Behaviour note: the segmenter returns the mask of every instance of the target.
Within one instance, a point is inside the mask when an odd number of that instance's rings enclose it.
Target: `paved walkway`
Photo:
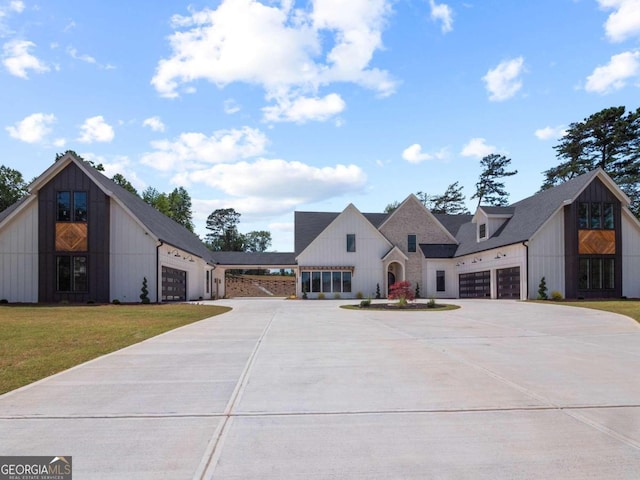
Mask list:
[[[190,325],[88,363],[0,397],[0,455],[72,455],[76,479],[130,478],[135,479],[386,479],[469,478],[638,479],[640,475],[640,327],[627,318],[590,310],[504,301],[459,301],[462,310],[435,313],[342,310],[334,301],[239,300],[220,302],[234,307],[230,313]]]

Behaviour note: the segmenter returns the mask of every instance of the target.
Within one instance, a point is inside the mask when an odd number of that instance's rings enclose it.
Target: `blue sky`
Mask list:
[[[93,1],[34,2],[30,0],[0,0],[0,143],[5,153],[2,164],[19,170],[30,180],[51,165],[56,153],[71,149],[106,166],[108,175],[123,173],[140,191],[149,185],[166,192],[182,184],[192,196],[197,233],[204,235],[206,216],[217,208],[233,207],[242,214],[240,231],[271,230],[274,251],[293,250],[293,210],[340,211],[350,202],[365,212],[382,211],[387,204],[418,191],[439,194],[457,180],[468,198],[473,194],[481,157],[493,152],[507,155],[519,173],[505,181],[513,202],[537,192],[542,180],[542,172],[557,163],[553,147],[567,126],[611,105],[638,109],[640,94],[640,0],[441,1],[437,0],[194,1]]]

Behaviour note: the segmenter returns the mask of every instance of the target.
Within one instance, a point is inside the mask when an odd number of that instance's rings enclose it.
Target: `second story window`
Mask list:
[[[417,250],[417,239],[415,234],[412,234],[408,235],[408,248],[407,246],[408,252],[416,252]]]
[[[479,238],[481,239],[485,239],[486,237],[486,224],[480,224],[479,227]]]
[[[355,252],[356,250],[356,235],[354,234],[347,234],[346,237],[346,242],[347,252]]]
[[[76,192],[64,191],[59,191],[57,194],[57,213],[56,218],[58,222],[87,222],[88,201],[87,192],[81,191]]]
[[[614,205],[611,203],[605,203],[593,202],[589,203],[585,202],[581,202],[578,206],[578,229],[589,230],[601,229],[610,230],[614,229]]]

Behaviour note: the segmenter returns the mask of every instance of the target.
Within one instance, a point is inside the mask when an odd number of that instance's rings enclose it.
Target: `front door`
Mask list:
[[[394,273],[390,272],[388,272],[387,292],[387,296],[390,292],[390,287],[396,282],[396,278]]]

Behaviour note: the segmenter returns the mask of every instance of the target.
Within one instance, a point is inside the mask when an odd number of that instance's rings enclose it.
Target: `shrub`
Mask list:
[[[406,281],[401,281],[393,284],[390,288],[390,292],[388,298],[392,300],[398,300],[398,306],[405,306],[408,301],[413,301],[415,297],[414,296],[414,292],[412,291],[410,282]]]
[[[149,304],[150,300],[148,296],[149,291],[148,290],[148,282],[146,276],[144,276],[142,284],[141,293],[139,297],[141,299],[141,303],[145,304]]]
[[[341,299],[341,294],[337,292],[335,293],[334,294],[334,299],[339,300],[337,299]]]
[[[563,296],[561,292],[557,291],[552,291],[551,294],[551,300],[555,301],[559,301],[563,299]]]
[[[427,308],[435,308],[436,306],[435,298],[431,297],[427,303]]]
[[[119,299],[113,299],[112,302],[112,304],[116,305],[120,305],[121,303]]]
[[[380,287],[379,283],[377,283],[376,288],[376,292],[375,297],[376,299],[380,299],[381,298]]]
[[[326,298],[324,293],[319,293],[317,297],[317,299],[322,300],[324,300]]]
[[[540,300],[544,300],[548,299],[546,281],[545,277],[543,276],[540,281],[538,291],[538,295],[537,299]]]
[[[371,300],[372,299],[368,298],[361,301],[359,306],[361,307],[359,308],[366,308],[370,306],[371,304]]]
[[[96,303],[95,300],[91,299],[90,298],[87,302],[87,304],[90,304],[91,305]]]
[[[3,298],[4,299],[0,299],[0,304],[7,304],[9,303],[8,300]]]
[[[364,297],[363,293],[361,292],[357,292],[356,297],[358,299],[363,299]]]

